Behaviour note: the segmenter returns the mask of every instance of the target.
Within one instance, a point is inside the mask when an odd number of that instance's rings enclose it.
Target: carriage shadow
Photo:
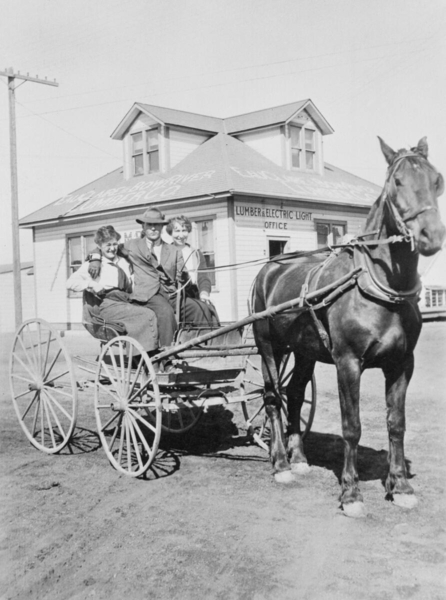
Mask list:
[[[72,435],[68,444],[59,453],[59,455],[70,455],[85,454],[94,452],[101,448],[101,444],[99,436],[95,431],[82,427],[76,427]]]

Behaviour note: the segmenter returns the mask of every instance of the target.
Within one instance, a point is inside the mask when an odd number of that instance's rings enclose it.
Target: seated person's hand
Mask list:
[[[205,303],[208,304],[210,304],[210,298],[207,292],[201,292],[200,295],[200,300]]]
[[[89,274],[92,279],[96,279],[100,274],[101,270],[101,260],[99,259],[91,258],[89,262],[89,266],[88,271]]]

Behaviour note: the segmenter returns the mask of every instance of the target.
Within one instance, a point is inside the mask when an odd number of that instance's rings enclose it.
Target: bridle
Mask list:
[[[383,192],[383,202],[388,208],[398,230],[403,235],[403,241],[410,242],[412,251],[415,251],[415,242],[413,232],[407,227],[406,223],[415,219],[422,213],[432,210],[438,211],[437,207],[430,205],[425,206],[403,218],[396,207],[392,200],[396,186],[395,181],[395,173],[403,160],[410,157],[423,158],[418,152],[408,151],[396,158],[389,168],[388,173]],[[382,221],[379,232],[381,233],[383,225]]]

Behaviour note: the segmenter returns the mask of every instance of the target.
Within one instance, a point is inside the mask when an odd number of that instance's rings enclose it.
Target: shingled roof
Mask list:
[[[203,143],[167,173],[158,173],[125,180],[121,169],[112,172],[22,219],[20,225],[27,227],[46,222],[62,221],[81,216],[111,211],[116,211],[168,201],[196,198],[208,201],[210,197],[234,194],[333,203],[350,206],[369,207],[380,193],[378,186],[328,164],[324,168],[324,175],[294,170],[290,171],[277,165],[234,137],[220,133]]]

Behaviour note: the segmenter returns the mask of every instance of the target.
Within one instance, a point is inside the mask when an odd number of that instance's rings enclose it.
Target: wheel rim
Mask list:
[[[95,383],[95,413],[98,430],[102,445],[111,464],[120,472],[133,477],[137,477],[145,473],[155,459],[161,432],[161,403],[158,382],[152,363],[140,344],[128,336],[118,336],[104,346],[100,356]],[[151,420],[145,418],[148,410],[153,414]],[[133,358],[136,358],[136,368],[132,368]]]
[[[269,451],[270,432],[269,423],[264,404],[263,395],[263,389],[264,383],[260,367],[255,362],[252,356],[248,356],[245,369],[241,388],[243,393],[251,397],[248,402],[242,402],[242,409],[248,431],[257,444],[265,450]],[[311,429],[316,407],[316,400],[317,396],[315,374],[312,377],[305,390],[305,397],[300,416],[301,434],[304,439]],[[287,419],[286,387],[291,378],[294,366],[294,356],[291,352],[283,356],[279,371],[279,387],[282,399],[281,414],[282,423],[286,426]]]
[[[10,386],[14,407],[21,426],[30,442],[38,449],[49,454],[60,452],[69,442],[75,427],[78,409],[76,380],[70,356],[57,330],[49,323],[41,319],[33,319],[22,323],[14,338],[10,361]]]

